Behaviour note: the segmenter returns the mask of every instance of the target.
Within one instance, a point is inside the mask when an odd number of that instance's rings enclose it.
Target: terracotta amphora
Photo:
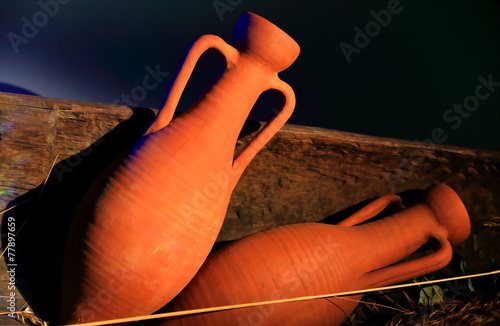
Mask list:
[[[88,322],[153,313],[170,301],[193,277],[208,255],[220,230],[232,191],[242,173],[254,156],[285,123],[294,109],[295,97],[292,88],[276,75],[291,65],[299,54],[299,45],[282,30],[263,18],[252,13],[245,13],[240,17],[234,32],[235,49],[213,34],[202,36],[192,44],[181,66],[164,106],[146,133],[112,173],[90,189],[79,208],[69,233],[65,255],[60,324]],[[227,69],[209,90],[183,114],[172,120],[178,101],[198,59],[208,48],[215,48],[223,54],[227,61]],[[270,88],[283,93],[284,103],[280,112],[235,156],[235,146],[242,127],[259,95]]]
[[[416,205],[384,218],[363,224],[357,225],[375,215],[390,203],[399,201],[400,197],[392,195],[381,197],[368,205],[338,225],[307,223],[283,226],[251,235],[230,244],[211,255],[191,282],[167,307],[166,311],[176,311],[334,293],[379,287],[407,280],[442,268],[449,263],[452,256],[451,244],[456,244],[466,239],[470,231],[470,222],[466,209],[457,194],[448,186],[441,184],[427,189]],[[261,325],[338,325],[352,312],[361,296],[357,295],[344,298],[333,298],[277,304],[172,318],[157,319],[154,325],[237,325],[242,326]],[[389,266],[408,256],[428,241],[435,242],[437,249],[430,254],[423,257]]]

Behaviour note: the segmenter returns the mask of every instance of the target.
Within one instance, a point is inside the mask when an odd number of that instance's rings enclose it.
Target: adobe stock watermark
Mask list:
[[[398,173],[389,175],[384,174],[384,176],[393,194],[396,190],[396,185],[402,182],[409,177],[415,172],[416,167],[421,166],[424,162],[427,156],[432,154],[435,150],[435,145],[444,143],[448,138],[448,133],[443,127],[436,127],[430,132],[430,137],[421,141],[415,138],[415,144],[419,145],[408,156],[400,157],[400,162],[397,169]],[[464,120],[468,119],[473,113],[479,109],[481,102],[486,100],[495,92],[496,88],[500,87],[500,82],[493,80],[493,76],[491,72],[486,78],[481,75],[477,77],[479,83],[475,86],[474,93],[465,97],[461,103],[454,103],[451,108],[444,111],[442,116],[443,122],[447,123],[452,130],[456,130],[462,125]]]
[[[144,101],[148,95],[148,91],[151,91],[157,88],[170,74],[169,72],[165,72],[160,70],[160,66],[158,63],[153,70],[149,65],[145,67],[146,73],[142,79],[142,84],[136,86],[131,89],[129,93],[122,93],[119,98],[116,99],[111,103],[116,105],[123,104],[129,106],[138,106],[140,102]]]
[[[15,312],[17,311],[16,304],[16,275],[17,271],[16,250],[16,236],[20,229],[16,229],[16,222],[15,217],[11,216],[7,218],[7,248],[3,251],[7,253],[6,261],[6,265],[8,269],[7,273],[9,282],[7,288],[10,292],[7,293],[8,300],[6,298],[7,304],[6,308],[9,311],[8,316],[15,319]]]
[[[30,19],[24,15],[21,19],[22,24],[20,32],[21,35],[11,32],[6,35],[15,53],[19,53],[20,49],[19,48],[21,44],[28,44],[30,40],[37,36],[40,29],[46,26],[51,18],[54,18],[60,11],[60,6],[68,4],[71,0],[39,0],[37,3],[40,9],[34,13]]]
[[[122,93],[120,97],[114,100],[112,103],[118,105],[122,104],[134,107],[147,98],[148,91],[151,91],[157,88],[160,84],[164,82],[166,77],[170,76],[170,73],[161,71],[158,63],[153,70],[149,65],[145,67],[146,74],[142,79],[142,83],[132,88],[129,93]],[[55,165],[53,171],[59,182],[63,182],[65,174],[72,173],[82,162],[84,158],[92,153],[94,149],[100,145],[102,141],[102,137],[86,149],[70,157],[59,164]],[[100,125],[100,130],[104,130],[107,128]]]
[[[230,12],[234,11],[235,7],[239,5],[244,1],[242,0],[224,0],[226,1],[220,0],[213,0],[212,4],[221,22],[224,21],[225,17],[224,16],[226,12]]]
[[[339,46],[348,64],[350,64],[352,60],[351,56],[354,54],[360,54],[362,49],[366,48],[370,43],[372,39],[376,37],[381,33],[382,29],[387,27],[390,23],[394,15],[400,14],[404,9],[399,0],[389,0],[387,3],[387,9],[383,9],[377,12],[373,10],[370,11],[370,15],[375,19],[366,23],[363,30],[357,26],[354,27],[355,34],[353,38],[353,45],[346,42],[341,42]]]

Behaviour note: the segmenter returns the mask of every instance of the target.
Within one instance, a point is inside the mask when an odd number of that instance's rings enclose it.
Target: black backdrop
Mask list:
[[[189,44],[201,34],[214,33],[230,42],[234,25],[241,12],[251,11],[261,15],[285,30],[300,44],[302,52],[295,64],[279,75],[296,91],[297,107],[290,123],[309,125],[379,136],[432,141],[477,148],[500,149],[500,87],[494,83],[500,82],[500,6],[497,1],[455,1],[394,0],[384,1],[212,0],[157,1],[107,0],[42,0],[38,1],[2,0],[0,4],[0,90],[34,93],[43,96],[97,102],[127,104],[122,95],[129,96],[129,103],[142,107],[160,107],[168,87]],[[216,54],[210,52],[203,56],[178,110],[185,110],[211,80],[222,62]],[[277,94],[265,93],[250,117],[261,120],[268,119],[281,100]],[[139,89],[150,70],[160,70],[157,86],[143,93]]]

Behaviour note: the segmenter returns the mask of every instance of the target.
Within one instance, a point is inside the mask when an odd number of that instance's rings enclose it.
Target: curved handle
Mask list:
[[[375,200],[368,204],[352,215],[345,219],[336,225],[343,226],[353,226],[361,223],[375,216],[384,210],[389,204],[394,203],[398,203],[403,208],[400,197],[396,195],[385,195]]]
[[[445,229],[440,229],[440,231],[432,236],[439,241],[440,247],[437,251],[427,256],[410,261],[387,267],[364,274],[359,280],[359,284],[365,288],[379,287],[401,282],[412,278],[427,274],[445,267],[451,260],[452,256],[452,247],[446,236],[447,233]]]
[[[159,112],[157,116],[148,129],[145,135],[155,132],[165,127],[170,123],[181,96],[198,60],[205,51],[211,48],[214,48],[221,52],[225,57],[227,61],[227,68],[234,66],[238,60],[239,56],[239,52],[219,37],[215,35],[204,35],[199,38],[193,43],[183,61],[176,77],[171,87],[167,98],[163,107]]]
[[[296,100],[294,92],[291,87],[276,76],[275,78],[271,83],[270,89],[274,89],[280,91],[284,96],[284,104],[280,112],[277,114],[260,129],[256,135],[236,156],[233,161],[233,170],[237,173],[242,172],[254,157],[264,146],[279,130],[291,116],[295,107]]]

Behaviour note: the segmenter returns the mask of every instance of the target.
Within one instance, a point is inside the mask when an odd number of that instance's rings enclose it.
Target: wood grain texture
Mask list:
[[[0,93],[0,133],[1,137],[0,156],[0,171],[2,179],[0,202],[0,208],[5,207],[9,201],[33,189],[44,181],[57,155],[57,163],[78,154],[65,171],[69,172],[92,152],[92,148],[99,145],[94,143],[101,137],[121,122],[130,118],[134,111],[128,107],[45,98],[4,93]]]
[[[483,268],[493,260],[499,261],[498,227],[500,212],[500,152],[375,137],[305,126],[286,125],[264,148],[249,165],[233,192],[219,241],[233,240],[252,233],[279,225],[301,222],[314,222],[322,220],[331,223],[338,221],[361,206],[363,202],[385,194],[402,193],[410,200],[415,193],[436,183],[446,183],[458,192],[468,209],[472,222],[472,236],[456,249],[463,257],[474,261],[473,270]],[[128,148],[138,139],[154,116],[157,110],[0,93],[0,210],[20,204],[2,217],[14,216],[19,226],[24,225],[17,239],[22,269],[17,276],[32,283],[44,283],[35,291],[27,285],[18,286],[24,297],[32,301],[45,318],[50,321],[55,300],[48,303],[46,292],[57,292],[58,274],[43,270],[43,266],[56,266],[62,264],[60,252],[69,221],[84,191],[112,159]],[[236,151],[251,138],[262,124],[248,121],[238,143]],[[46,185],[42,187],[53,163],[56,163]],[[0,279],[0,289],[6,289],[6,279]],[[54,283],[47,284],[47,278]],[[19,299],[19,307],[24,303]]]
[[[235,190],[229,210],[226,232],[242,232],[241,226],[229,226],[231,222],[249,221],[245,224],[248,233],[275,225],[318,220],[368,199],[388,194],[426,188],[436,183],[447,183],[461,195],[474,221],[492,219],[499,214],[499,206],[494,199],[500,195],[499,183],[500,179],[500,152],[495,152],[432,144],[420,144],[408,141],[367,136],[317,128],[287,125],[271,141],[249,166]]]

